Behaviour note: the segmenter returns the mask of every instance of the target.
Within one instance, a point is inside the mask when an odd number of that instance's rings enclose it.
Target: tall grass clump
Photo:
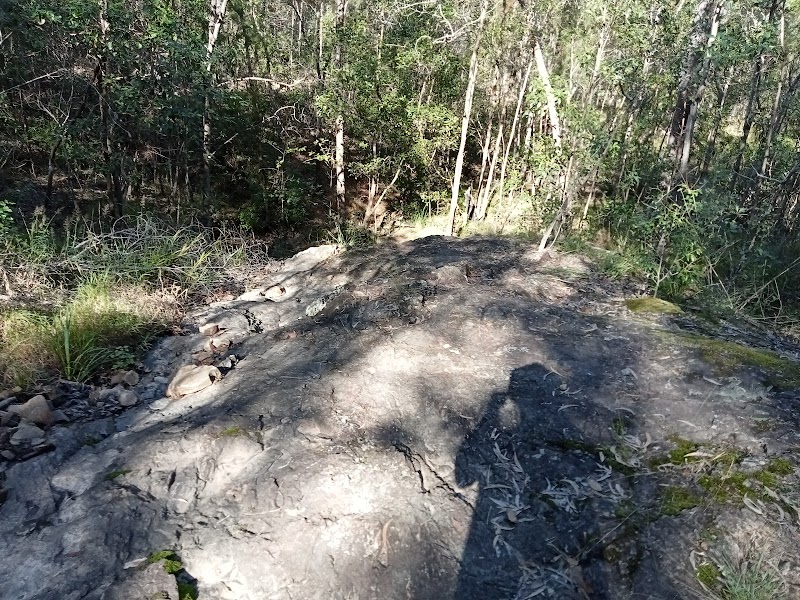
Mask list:
[[[203,228],[199,225],[178,226],[144,216],[118,221],[107,227],[71,220],[58,232],[37,213],[31,222],[16,230],[4,219],[4,234],[0,240],[0,382],[25,385],[57,375],[70,380],[85,381],[106,370],[126,367],[135,361],[154,338],[179,319],[188,297],[213,291],[215,284],[230,276],[232,270],[244,270],[267,262],[266,247],[239,231]]]
[[[5,382],[24,386],[55,373],[68,380],[86,381],[104,370],[127,367],[136,360],[158,334],[162,333],[174,318],[169,303],[153,303],[153,294],[138,286],[115,284],[109,279],[93,277],[78,287],[68,303],[51,313],[21,309],[10,310],[0,316],[0,376]]]

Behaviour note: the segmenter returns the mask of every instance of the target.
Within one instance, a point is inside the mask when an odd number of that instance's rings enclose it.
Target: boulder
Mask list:
[[[211,386],[216,381],[222,378],[220,370],[216,367],[208,365],[197,366],[193,365],[185,365],[179,369],[168,386],[167,395],[172,398],[178,398],[182,396],[198,392]]]
[[[47,427],[52,426],[55,421],[51,408],[46,398],[42,395],[38,395],[33,397],[23,404],[9,406],[7,411],[16,414],[22,418],[35,424]]]

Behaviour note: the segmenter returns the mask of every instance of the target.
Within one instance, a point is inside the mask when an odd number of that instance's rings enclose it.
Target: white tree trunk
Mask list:
[[[488,7],[488,0],[483,0],[479,19],[478,30],[470,62],[467,89],[465,95],[464,109],[462,118],[461,137],[453,177],[451,200],[448,222],[444,234],[452,237],[454,230],[455,216],[457,211],[466,142],[468,133],[475,87],[477,78],[478,62],[478,52],[484,23]]]

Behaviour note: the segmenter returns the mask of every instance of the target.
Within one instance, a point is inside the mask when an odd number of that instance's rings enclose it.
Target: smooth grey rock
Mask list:
[[[17,427],[15,432],[12,435],[10,441],[12,445],[16,445],[29,444],[34,445],[45,438],[45,433],[39,427],[23,422]]]
[[[312,247],[298,253],[284,262],[282,272],[286,273],[307,271],[312,269],[338,252],[341,248],[337,245],[322,245],[320,246]]]
[[[174,398],[178,398],[182,396],[198,392],[211,386],[216,381],[221,379],[222,375],[217,367],[202,365],[204,366],[185,365],[178,370],[168,387],[167,396]]]
[[[138,373],[134,370],[128,370],[124,375],[123,379],[123,383],[124,383],[130,386],[134,386],[139,383],[140,377]]]
[[[23,404],[9,406],[7,411],[16,414],[30,422],[47,427],[54,425],[54,419],[52,410],[46,398],[42,395],[38,395],[31,398]]]
[[[1,456],[7,460],[13,460],[16,456],[16,455],[13,451],[9,450],[4,450],[0,451],[0,456]]]
[[[118,400],[119,404],[124,407],[129,407],[133,406],[137,403],[139,399],[135,392],[131,390],[124,390],[119,393]]]

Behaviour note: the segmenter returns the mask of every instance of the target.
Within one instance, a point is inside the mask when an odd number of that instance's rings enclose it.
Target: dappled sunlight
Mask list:
[[[374,251],[339,255],[288,278],[278,273],[264,281],[263,290],[292,281],[296,288],[290,301],[234,300],[199,309],[194,318],[210,335],[192,331],[163,340],[150,356],[142,387],[210,354],[225,375],[203,391],[172,400],[160,399],[121,414],[92,446],[75,444],[54,463],[46,456],[19,465],[11,476],[12,499],[1,507],[6,522],[30,523],[25,514],[58,515],[37,537],[42,557],[58,557],[62,569],[105,553],[117,557],[95,576],[96,586],[109,585],[127,572],[123,565],[167,548],[175,552],[202,598],[309,597],[309,589],[327,598],[384,597],[414,599],[619,597],[620,593],[680,594],[697,589],[695,569],[713,559],[696,553],[698,541],[724,516],[746,505],[793,528],[787,516],[795,500],[781,482],[795,476],[792,464],[772,463],[761,446],[788,447],[799,422],[787,399],[767,389],[758,370],[741,367],[724,376],[678,334],[678,316],[632,314],[625,306],[626,289],[552,253],[538,262],[525,257],[528,247],[514,241],[434,238]],[[98,528],[94,549],[69,541],[76,526]],[[96,539],[116,521],[123,529],[107,542]],[[47,498],[31,513],[24,499]],[[27,548],[29,538],[15,537],[15,552]]]

